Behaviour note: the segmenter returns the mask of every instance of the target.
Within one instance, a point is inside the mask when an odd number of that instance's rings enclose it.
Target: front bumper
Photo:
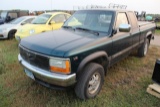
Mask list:
[[[22,64],[23,67],[33,73],[34,76],[39,79],[47,83],[59,86],[61,86],[65,87],[70,86],[76,83],[76,74],[74,73],[75,74],[66,75],[54,73],[47,71],[31,65],[27,62],[24,60],[23,59],[20,55],[19,53],[18,58],[19,61],[21,65]]]

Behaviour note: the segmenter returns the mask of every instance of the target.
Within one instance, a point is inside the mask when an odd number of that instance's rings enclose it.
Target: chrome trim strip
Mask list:
[[[69,86],[75,83],[76,83],[76,75],[75,73],[68,75],[63,74],[59,74],[47,71],[36,67],[31,65],[24,60],[23,59],[19,53],[18,58],[18,59],[21,65],[25,68],[31,71],[33,74],[38,75],[38,77],[42,77],[38,79],[42,80],[46,80],[44,81],[55,85],[62,86],[66,86],[64,87]]]

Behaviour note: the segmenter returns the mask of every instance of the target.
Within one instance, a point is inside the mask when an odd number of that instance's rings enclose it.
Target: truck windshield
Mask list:
[[[81,28],[89,30],[101,32],[108,33],[109,31],[109,29],[111,25],[113,14],[114,13],[109,11],[93,10],[81,10],[83,11],[79,11],[74,14],[65,22],[63,26],[66,27],[77,28]]]
[[[7,12],[2,12],[1,14],[1,18],[5,19],[7,15]]]
[[[47,14],[43,14],[34,19],[31,23],[34,24],[46,24],[47,22],[51,16],[52,15]]]
[[[8,23],[15,24],[19,24],[21,22],[25,19],[25,17],[22,17],[15,19]]]

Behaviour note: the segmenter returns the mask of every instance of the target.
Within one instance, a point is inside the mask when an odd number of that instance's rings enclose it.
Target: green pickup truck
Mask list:
[[[54,88],[62,89],[67,87],[74,87],[76,95],[81,99],[87,99],[96,97],[100,91],[104,82],[105,75],[107,74],[107,68],[129,55],[133,50],[137,50],[137,54],[141,57],[146,56],[151,39],[154,37],[155,23],[149,22],[138,22],[134,12],[130,11],[99,9],[94,9],[92,10],[81,10],[76,12],[66,21],[61,29],[53,31],[46,32],[30,37],[28,37],[22,40],[19,45],[20,53],[18,56],[19,61],[22,65],[27,76],[39,83],[47,87]]]

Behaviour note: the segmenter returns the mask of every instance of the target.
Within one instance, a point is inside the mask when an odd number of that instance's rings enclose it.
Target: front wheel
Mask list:
[[[91,63],[87,65],[84,70],[80,76],[75,88],[75,92],[78,97],[84,100],[87,99],[96,97],[97,95],[100,91],[102,87],[104,80],[104,70],[102,66],[98,64],[94,63]]]
[[[147,55],[149,44],[149,40],[147,38],[144,43],[142,45],[138,50],[138,55],[139,57],[143,57]]]

